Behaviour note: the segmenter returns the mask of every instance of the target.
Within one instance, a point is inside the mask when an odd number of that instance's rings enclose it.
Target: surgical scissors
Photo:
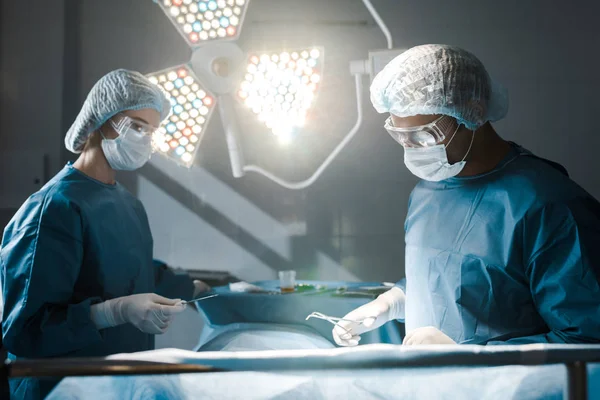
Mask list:
[[[323,314],[319,312],[313,312],[307,316],[305,320],[312,318],[316,318],[320,319],[325,320],[343,329],[346,333],[350,334],[349,330],[339,324],[339,322],[344,321],[353,323],[362,324],[367,320],[371,319],[376,320],[377,317],[367,317],[361,320],[353,320],[335,317],[330,316]]]
[[[182,304],[188,304],[199,301],[211,298],[218,296],[218,294],[214,294],[212,295],[211,295],[195,299],[188,301],[183,301]]]

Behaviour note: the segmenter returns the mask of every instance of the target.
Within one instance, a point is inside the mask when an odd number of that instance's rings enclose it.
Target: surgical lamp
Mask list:
[[[302,127],[319,90],[322,77],[324,48],[313,48],[245,54],[233,41],[240,35],[249,0],[157,0],[160,7],[193,50],[191,59],[188,63],[149,74],[150,79],[165,91],[173,107],[173,113],[161,126],[155,139],[155,147],[164,155],[187,167],[191,167],[204,131],[216,106],[219,110],[228,148],[233,176],[239,178],[250,172],[258,173],[288,189],[303,189],[312,184],[359,130],[362,123],[362,75],[370,73],[372,77],[385,60],[399,54],[402,50],[393,50],[391,34],[369,0],[363,2],[385,35],[390,51],[370,53],[369,60],[352,61],[350,69],[355,78],[357,105],[357,119],[353,127],[311,176],[301,182],[289,182],[255,165],[245,165],[240,138],[241,134],[234,106],[236,101],[247,107],[277,136],[280,143],[287,144]]]

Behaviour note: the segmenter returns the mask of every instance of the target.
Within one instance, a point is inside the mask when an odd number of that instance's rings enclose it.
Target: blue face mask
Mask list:
[[[130,171],[141,168],[150,158],[152,154],[152,146],[151,137],[148,133],[140,132],[133,128],[131,124],[116,124],[110,120],[111,125],[119,135],[116,139],[107,139],[100,130],[103,140],[101,144],[106,158],[112,169]]]

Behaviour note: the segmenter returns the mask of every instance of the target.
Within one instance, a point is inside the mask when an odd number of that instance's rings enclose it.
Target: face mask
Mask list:
[[[461,161],[453,164],[449,164],[447,157],[446,149],[450,144],[458,130],[458,126],[447,145],[441,144],[429,147],[415,148],[405,147],[404,161],[406,166],[415,176],[428,181],[441,181],[455,176],[459,174],[466,164],[465,160],[470,151],[473,141],[474,131],[469,148]]]
[[[152,145],[150,136],[141,133],[130,127],[123,129],[113,125],[119,136],[114,139],[106,139],[102,133],[103,140],[101,144],[106,158],[112,169],[117,170],[133,171],[140,168],[150,159],[152,152]]]

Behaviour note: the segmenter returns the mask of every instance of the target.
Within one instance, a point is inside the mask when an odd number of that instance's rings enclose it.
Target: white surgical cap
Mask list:
[[[452,116],[469,129],[475,130],[488,121],[497,121],[506,116],[508,109],[508,96],[506,90],[492,80],[481,62],[472,54],[459,48],[445,45],[424,45],[411,48],[394,59],[376,76],[371,85],[371,100],[374,107],[379,113],[390,113],[400,117],[436,114]],[[483,115],[477,112],[477,103],[483,108]]]
[[[74,153],[80,153],[89,136],[109,119],[122,111],[149,108],[157,110],[160,114],[161,122],[169,115],[171,106],[169,101],[159,87],[151,82],[143,75],[138,72],[120,69],[108,73],[99,80],[90,91],[77,118],[67,133],[65,139],[65,145],[68,150]]]

